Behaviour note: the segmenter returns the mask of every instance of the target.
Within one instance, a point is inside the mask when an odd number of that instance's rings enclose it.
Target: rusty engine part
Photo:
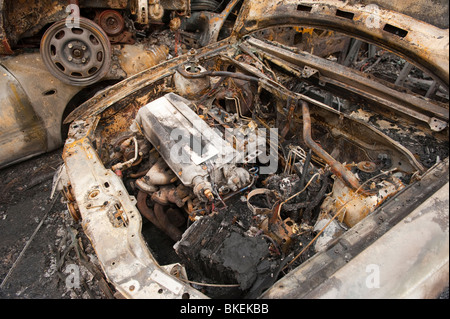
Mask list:
[[[372,193],[362,193],[349,188],[339,179],[335,179],[331,194],[324,199],[320,209],[320,213],[314,226],[314,231],[320,234],[314,245],[315,252],[319,252],[325,250],[333,241],[346,231],[347,227],[352,227],[361,221],[389,198],[396,194],[405,187],[399,178],[392,174],[389,176],[383,177],[396,169],[394,169],[381,175],[383,179],[372,182]]]
[[[251,191],[247,196],[247,205],[251,212],[256,215],[271,215],[275,209],[275,207],[279,204],[280,200],[278,197],[277,193],[271,190],[263,188],[259,188]],[[264,195],[266,198],[266,205],[263,206],[254,204],[252,198],[259,195]]]
[[[125,23],[124,19],[120,13],[114,10],[106,10],[101,12],[96,20],[98,20],[97,24],[109,35],[107,36],[113,37],[118,35],[123,32],[125,27]]]
[[[150,47],[146,46],[142,44],[125,44],[120,51],[118,58],[121,67],[128,77],[136,74],[144,70],[152,67],[162,62],[168,58],[169,48],[165,45],[154,45]]]
[[[142,153],[139,152],[139,145],[135,137],[130,137],[120,142],[119,153],[122,158],[123,162],[118,163],[112,166],[112,170],[116,172],[121,171],[128,168],[133,165],[138,161],[139,156],[142,156]]]
[[[157,191],[159,186],[166,185],[175,181],[176,177],[173,171],[171,170],[163,159],[164,158],[160,158],[152,167],[146,174],[145,176],[140,179],[136,181],[136,185],[140,190],[150,194]]]
[[[321,209],[322,214],[329,216],[333,216],[338,210],[343,209],[343,213],[338,218],[340,222],[344,222],[348,227],[352,227],[364,218],[387,199],[391,197],[405,187],[405,186],[398,177],[393,175],[388,178],[386,176],[382,181],[374,182],[373,189],[373,194],[362,194],[348,187],[339,179],[335,180],[333,187],[332,194],[324,200]]]
[[[95,22],[103,29],[108,36],[111,43],[116,44],[116,43],[127,44],[134,44],[135,42],[134,34],[127,29],[125,20],[123,16],[120,12],[116,10],[108,9],[109,10],[98,11],[97,9],[95,17],[93,20]]]
[[[109,70],[111,62],[111,48],[109,39],[105,32],[94,22],[80,16],[78,28],[69,28],[66,24],[66,20],[59,21],[52,25],[45,33],[41,40],[41,55],[44,62],[49,71],[57,78],[65,83],[78,86],[84,86],[92,84],[103,78]]]
[[[148,10],[150,19],[155,20],[161,20],[164,15],[164,9],[159,0],[150,0]]]
[[[172,240],[177,241],[181,239],[182,233],[176,226],[182,224],[179,222],[182,217],[177,211],[172,209],[169,213],[164,211],[163,205],[156,203],[154,205],[154,209],[150,208],[147,204],[147,200],[148,194],[144,192],[140,191],[137,197],[137,206],[142,215],[148,219],[151,222],[158,228],[165,232]],[[172,218],[173,222],[168,217]]]
[[[162,205],[166,205],[171,203],[175,204],[180,208],[184,206],[187,201],[191,198],[190,194],[191,194],[190,190],[186,187],[181,184],[176,187],[174,185],[161,187],[160,189],[152,194],[151,199],[156,202]]]
[[[183,74],[177,71],[173,76],[175,87],[180,95],[187,98],[194,98],[207,91],[210,87],[210,80],[209,76],[202,77],[198,78],[192,78],[192,76],[201,73],[206,72],[206,69],[200,65],[192,64],[187,64],[182,67],[184,72]]]
[[[45,27],[62,19],[75,17],[79,13],[83,16],[88,11],[94,10],[102,14],[101,20],[93,19],[106,30],[113,43],[132,43],[135,32],[132,27],[127,30],[128,24],[121,32],[117,32],[122,28],[124,20],[121,13],[128,15],[135,22],[143,26],[156,22],[161,24],[163,14],[167,16],[171,13],[175,13],[181,17],[186,17],[190,15],[190,0],[129,0],[98,0],[92,1],[88,0],[74,1],[76,0],[29,1],[0,0],[0,54],[13,54],[15,49],[21,45],[21,40],[31,37],[38,36]],[[65,10],[74,10],[74,6],[79,8],[78,12],[70,12]]]
[[[190,190],[180,183],[176,188],[173,184],[177,179],[174,174],[161,157],[150,169],[144,177],[136,180],[135,185],[139,189],[138,196],[138,208],[141,213],[145,217],[157,227],[164,232],[176,242],[181,238],[181,232],[178,228],[184,224],[185,218],[179,210],[169,206],[174,203],[178,208],[183,207],[191,196]],[[147,204],[147,199],[150,199],[154,206],[153,211]]]
[[[219,40],[219,36],[222,30],[223,31],[232,33],[226,22],[228,18],[241,1],[242,0],[231,0],[227,3],[223,1],[216,7],[214,1],[204,1],[198,0],[192,2],[193,8],[196,9],[206,9],[211,11],[196,11],[191,14],[189,18],[184,20],[182,24],[183,34],[183,42],[184,42],[195,48],[206,46]],[[222,4],[226,4],[226,7],[220,12],[215,12],[213,11],[221,10]]]
[[[235,78],[228,78],[226,81],[230,82],[219,88],[215,94],[215,100],[220,102],[220,100],[224,101],[226,112],[237,114],[237,117],[242,118],[250,115],[254,107],[253,101],[254,95],[254,88],[251,82],[246,80]]]
[[[214,197],[214,189],[213,184],[218,186],[225,185],[231,189],[236,190],[250,183],[250,174],[243,168],[237,167],[233,164],[238,162],[238,155],[231,146],[206,124],[190,107],[189,101],[173,93],[169,93],[140,109],[136,118],[136,123],[143,131],[145,136],[153,145],[167,164],[185,186],[192,187],[197,197],[203,201],[211,201]]]
[[[364,161],[357,164],[358,169],[364,172],[371,173],[376,171],[377,167],[375,163],[366,161]]]
[[[242,73],[235,72],[221,71],[212,71],[198,72],[200,71],[192,72],[188,72],[183,65],[183,66],[178,67],[177,70],[180,74],[186,78],[194,79],[203,78],[210,76],[213,77],[213,76],[222,77],[228,77],[240,79],[247,81],[251,81],[258,82],[260,81],[260,79],[256,77],[247,75]]]
[[[314,153],[324,160],[330,166],[331,170],[336,176],[344,181],[344,183],[354,190],[357,190],[360,186],[358,179],[345,167],[341,163],[337,161],[322,148],[312,139],[311,132],[311,121],[309,109],[308,105],[306,101],[301,101],[303,116],[303,136],[304,140],[308,147],[312,149]]]
[[[69,183],[69,185],[62,188],[62,192],[63,196],[67,199],[67,204],[68,210],[70,214],[75,221],[77,221],[81,220],[81,215],[79,210],[78,205],[74,198],[73,193],[72,187]]]
[[[164,16],[166,12],[171,11],[176,11],[182,16],[189,16],[191,8],[190,7],[190,0],[181,0],[177,1],[167,0],[131,0],[129,5],[132,14],[136,16],[136,22],[140,24],[145,25],[155,22],[160,22]]]
[[[164,7],[161,5],[160,0],[132,0],[131,3],[131,12],[137,16],[136,22],[144,25],[148,24],[151,20],[155,21],[160,20],[164,15]]]
[[[248,208],[256,215],[263,215],[259,218],[264,218],[259,227],[264,233],[274,240],[284,253],[287,252],[292,242],[292,238],[295,234],[295,222],[289,217],[283,220],[282,220],[279,211],[281,200],[280,196],[275,191],[263,188],[261,189],[255,189],[248,194],[247,201]],[[260,200],[261,204],[255,205],[253,197],[262,195],[267,198],[264,200]],[[264,201],[266,202],[264,206]]]

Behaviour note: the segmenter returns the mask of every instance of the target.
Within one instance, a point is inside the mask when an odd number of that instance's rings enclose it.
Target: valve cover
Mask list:
[[[219,169],[227,164],[236,163],[240,160],[240,156],[229,143],[222,138],[217,131],[211,128],[192,110],[193,106],[191,102],[173,93],[170,93],[140,108],[136,120],[145,136],[153,145],[185,186],[194,186],[194,180],[196,176],[205,177],[211,172]]]

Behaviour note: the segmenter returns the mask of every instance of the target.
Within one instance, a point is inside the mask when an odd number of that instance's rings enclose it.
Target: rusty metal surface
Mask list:
[[[357,192],[347,187],[340,181],[335,181],[333,186],[332,195],[326,198],[321,205],[321,214],[328,216],[332,216],[344,207],[345,213],[338,216],[338,220],[345,223],[349,227],[353,227],[371,213],[385,201],[393,196],[405,187],[405,186],[398,178],[392,177],[377,184],[379,189],[370,193]]]
[[[16,160],[28,156],[45,151],[47,147],[47,134],[44,127],[44,122],[42,118],[38,117],[26,93],[21,85],[8,70],[0,65],[0,71],[2,74],[0,102],[2,106],[0,110],[0,119],[1,123],[0,128],[1,144],[0,161],[1,165],[7,165]]]
[[[155,203],[154,208],[155,215],[158,220],[162,226],[164,230],[169,236],[171,238],[176,242],[180,240],[182,236],[182,232],[173,224],[170,221],[162,205],[157,203]]]
[[[285,103],[289,98],[293,101],[305,101],[315,106],[314,113],[327,119],[327,123],[333,126],[333,131],[336,136],[341,136],[353,141],[367,150],[384,149],[396,150],[393,156],[396,162],[401,164],[404,170],[411,172],[415,170],[422,172],[426,170],[421,163],[419,163],[412,153],[406,148],[388,136],[367,123],[353,119],[347,115],[340,112],[323,103],[309,97],[303,94],[299,94],[288,90],[284,87],[266,77],[248,65],[243,63],[236,63],[241,68],[254,75],[262,78],[259,85],[273,94]],[[358,134],[350,133],[352,132],[358,132]],[[285,112],[278,110],[284,114]],[[373,142],[375,146],[371,145]]]
[[[414,227],[420,227],[406,236],[416,236],[409,240],[398,242],[404,249],[397,250],[393,248],[391,257],[396,260],[400,259],[400,267],[392,267],[389,271],[380,273],[380,280],[391,280],[387,282],[388,291],[384,290],[391,298],[405,298],[409,297],[422,298],[433,298],[432,293],[440,294],[442,286],[448,283],[448,267],[444,267],[448,259],[448,243],[449,239],[448,226],[448,194],[445,190],[448,186],[448,175],[449,163],[448,158],[424,175],[420,186],[409,187],[397,195],[395,201],[391,201],[345,233],[328,249],[316,255],[277,282],[260,297],[264,299],[272,299],[285,298],[289,299],[310,298],[326,298],[327,292],[329,298],[338,297],[345,298],[344,294],[350,294],[355,293],[352,298],[371,298],[371,294],[383,292],[375,288],[370,289],[366,284],[367,273],[366,266],[373,264],[383,267],[393,265],[388,261],[384,262],[384,258],[377,253],[384,254],[386,245],[382,249],[377,244],[378,238],[382,244],[384,235],[391,236],[396,232],[389,233],[392,226],[397,225],[401,228],[408,227],[411,222],[418,220]],[[361,275],[363,271],[365,275],[352,283],[360,284],[348,290],[340,289],[351,282],[330,280],[340,268],[349,265],[345,270],[360,268],[351,275]],[[431,265],[427,256],[434,259],[437,255],[431,257],[429,251],[438,252],[443,257],[433,264],[433,268],[425,269]],[[429,200],[423,207],[435,207],[432,209],[417,209],[425,200],[440,190],[437,196]],[[413,266],[403,260],[412,260],[415,266],[420,265],[421,269],[417,272],[412,273]],[[398,278],[402,278],[403,290],[393,287]],[[357,263],[353,263],[353,258],[361,253],[365,256]],[[374,242],[378,249],[378,253],[369,249]],[[429,288],[420,278],[429,278]],[[428,239],[424,241],[418,240],[417,233]],[[366,248],[376,255],[364,254]],[[412,252],[412,246],[420,247],[418,251]],[[421,221],[425,222],[429,227],[422,227]],[[439,243],[432,240],[432,236],[438,238]],[[415,215],[416,219],[406,217]],[[389,242],[386,247],[392,247]],[[410,270],[404,269],[411,266]],[[315,277],[314,281],[308,280]],[[383,274],[388,277],[382,278]]]
[[[399,92],[382,84],[362,73],[324,59],[317,57],[305,52],[301,52],[295,53],[283,48],[279,48],[272,44],[264,42],[258,39],[250,38],[247,43],[260,50],[271,60],[279,58],[285,63],[291,63],[295,66],[307,66],[319,71],[320,75],[319,77],[322,81],[331,83],[354,92],[357,92],[365,96],[372,101],[381,103],[389,107],[393,110],[413,117],[428,124],[434,130],[439,131],[448,126],[449,114],[449,110],[426,99],[414,96],[410,94]]]
[[[161,79],[169,77],[174,73],[181,63],[185,62],[190,58],[189,55],[184,55],[168,61],[166,61],[154,67],[145,70],[135,75],[120,82],[104,91],[102,95],[97,96],[85,102],[65,119],[64,123],[69,123],[80,118],[86,118],[90,116],[99,114],[111,106],[127,97],[129,98],[138,93],[142,89]],[[229,40],[225,40],[201,49],[198,51],[199,56],[203,58],[217,54],[218,52],[228,50],[227,44]]]
[[[88,140],[99,121],[98,120],[78,121],[76,125],[83,125],[83,130],[72,136],[67,140],[63,155],[64,160],[67,166],[67,173],[72,183],[73,193],[76,198],[82,221],[83,228],[98,252],[98,256],[107,277],[125,298],[180,298],[185,295],[193,299],[206,298],[203,294],[169,274],[167,270],[159,266],[146,246],[141,233],[142,220],[139,212],[136,207],[137,200],[127,193],[120,178],[111,171],[105,168],[91,144]],[[105,209],[109,212],[114,212],[119,206],[121,214],[105,214]],[[81,197],[86,200],[80,201]],[[80,175],[81,171],[85,173]]]
[[[104,10],[99,14],[98,19],[98,24],[108,35],[109,36],[116,36],[122,32],[124,30],[125,26],[125,22],[122,16],[118,11],[114,10]]]
[[[156,21],[161,20],[164,10],[176,11],[181,15],[186,16],[190,16],[190,0],[167,0],[156,3],[155,1],[149,5],[147,1],[137,0],[88,0],[75,1],[59,0],[37,0],[29,1],[21,0],[17,1],[7,0],[0,0],[0,54],[13,54],[13,49],[22,38],[35,36],[47,25],[66,18],[68,15],[66,8],[68,4],[79,4],[81,9],[95,9],[100,10],[105,9],[124,10],[131,9],[136,14],[138,14],[137,22],[144,24],[149,24],[149,19]],[[111,35],[114,42],[131,42],[130,35],[124,31],[124,33]],[[144,12],[137,12],[138,4],[140,9],[145,8]],[[120,17],[115,21],[123,22]],[[108,31],[112,31],[110,27]]]
[[[8,41],[10,47],[14,47],[21,37],[30,36],[35,34],[43,28],[46,24],[54,22],[63,18],[67,15],[64,9],[68,1],[60,0],[55,1],[51,0],[42,0],[26,1],[22,0],[18,1],[4,0],[0,5],[0,10],[4,21],[0,20],[0,39],[3,35],[4,39]],[[8,53],[4,46],[0,46],[0,53]]]
[[[304,101],[301,101],[302,108],[303,122],[303,137],[305,142],[313,151],[317,155],[324,160],[330,166],[332,171],[336,176],[344,181],[344,183],[354,190],[358,190],[360,186],[358,179],[345,167],[341,163],[337,161],[322,148],[312,139],[311,132],[311,121],[308,104]]]
[[[168,47],[164,45],[157,46],[147,47],[141,44],[137,44],[133,45],[126,44],[121,46],[120,53],[118,57],[119,62],[122,69],[126,73],[127,77],[133,76],[145,70],[155,66],[162,62],[166,60],[168,55],[169,51]]]
[[[175,87],[179,93],[183,96],[187,98],[192,98],[202,93],[205,94],[210,87],[210,77],[194,78],[189,78],[185,76],[186,72],[195,74],[200,72],[202,73],[206,71],[202,66],[193,64],[191,65],[185,65],[182,70],[184,73],[176,72],[173,77],[174,81]]]
[[[132,1],[126,0],[79,0],[80,7],[88,7],[101,8],[122,9],[126,9]]]
[[[179,11],[179,13],[185,16],[189,16],[190,14],[190,4],[191,0],[160,0],[160,4],[167,10],[172,10]]]
[[[22,161],[29,156],[33,156],[44,152],[53,150],[62,145],[61,128],[63,111],[70,100],[80,89],[59,82],[47,71],[38,53],[30,53],[4,59],[1,63],[2,75],[0,83],[4,88],[2,92],[3,98],[1,104],[2,116],[0,120],[2,130],[1,134],[2,142],[0,167],[17,161]],[[17,134],[16,138],[11,138],[10,134]],[[8,78],[14,82],[8,84]],[[42,81],[36,81],[37,76]],[[34,77],[29,77],[31,72]]]
[[[449,83],[448,75],[449,71],[448,49],[449,35],[448,29],[441,29],[399,13],[368,5],[335,1],[302,1],[290,0],[284,1],[268,0],[263,2],[248,1],[243,5],[242,12],[235,26],[234,34],[240,37],[263,28],[286,25],[295,25],[315,27],[338,31],[377,45],[398,54],[409,62],[414,62],[422,69],[434,75],[437,81],[448,89]],[[341,16],[340,12],[346,12],[345,16]]]
[[[164,194],[155,195],[155,202],[160,201],[150,212],[147,203],[147,194],[139,193],[137,200],[128,193],[119,175],[107,168],[95,149],[102,148],[102,140],[117,139],[122,131],[127,130],[139,107],[144,105],[153,98],[157,98],[173,86],[172,75],[187,61],[198,61],[215,70],[215,56],[229,52],[233,52],[222,61],[232,61],[231,65],[241,67],[239,72],[246,71],[254,76],[244,75],[258,85],[260,90],[264,90],[277,102],[274,107],[281,117],[292,117],[285,136],[295,122],[296,112],[285,112],[286,100],[311,101],[304,96],[290,91],[244,62],[234,61],[236,37],[202,49],[198,52],[177,58],[142,72],[106,90],[86,103],[69,117],[68,121],[75,120],[64,150],[64,158],[84,228],[94,245],[107,276],[123,295],[129,298],[152,297],[178,298],[187,293],[192,298],[205,298],[203,294],[176,278],[171,277],[160,268],[147,248],[140,232],[141,220],[136,205],[156,225],[175,239],[181,236],[173,227],[176,223],[168,220],[160,203],[173,202],[175,198],[170,199],[173,189],[164,189]],[[375,211],[373,219],[365,219],[353,227],[354,231],[343,240],[343,256],[334,263],[334,254],[330,251],[315,256],[286,276],[262,297],[304,296],[310,285],[320,285],[355,256],[376,240],[380,233],[388,231],[395,223],[380,224],[377,220],[399,221],[417,207],[409,206],[417,198],[400,196],[406,193],[401,192],[395,201],[389,201],[383,209]],[[423,173],[424,169],[409,151],[374,129],[320,102],[314,102],[314,116],[323,119],[322,127],[337,127],[330,135],[342,136],[367,146],[368,151],[380,151],[378,141],[382,140],[381,146],[394,154],[396,165],[403,161],[406,173]],[[309,109],[303,109],[303,115],[306,119],[304,127],[307,144],[326,159],[333,168],[333,172],[344,180],[354,189],[359,187],[353,176],[343,167],[335,165],[335,158],[316,145],[311,136],[311,123],[308,119]],[[278,221],[279,214],[273,214],[266,232],[273,235],[272,239],[279,242],[288,242],[295,230],[287,228],[291,220]],[[409,186],[422,201],[432,194],[428,189],[421,193],[427,181],[426,176],[420,182]],[[323,274],[320,262],[325,260],[338,268]],[[312,272],[312,268],[319,273],[317,277],[306,276],[304,270]],[[359,251],[349,255],[352,244],[359,245]],[[448,220],[442,231],[447,234],[447,252],[448,248]],[[207,71],[210,76],[231,72]],[[445,224],[445,216],[441,217],[437,225]],[[442,237],[437,228],[433,227],[432,231]],[[420,272],[419,277],[426,278],[426,272]],[[264,1],[263,4],[274,4],[274,1]],[[434,176],[443,178],[432,169]],[[316,261],[316,267],[307,268]],[[334,287],[327,282],[325,288]],[[348,122],[356,124],[345,127]],[[151,97],[152,90],[158,91]],[[355,233],[360,237],[355,241]],[[438,179],[437,183],[447,182]],[[244,10],[250,6],[248,1]],[[402,278],[406,283],[409,278]],[[443,161],[448,164],[448,158]]]
[[[442,29],[449,29],[449,1],[445,0],[422,0],[418,1],[412,0],[356,0],[348,2],[353,3],[359,3],[365,5],[377,5],[382,8],[395,11],[407,15],[436,26]]]
[[[449,183],[447,183],[402,221],[337,272],[321,285],[309,293],[305,298],[347,299],[362,298],[376,299],[380,298],[397,299],[433,299],[438,297],[448,282],[449,252],[449,225],[448,221],[449,207]],[[379,282],[368,282],[368,270],[373,270],[368,266],[376,267],[379,275]],[[389,246],[396,249],[384,249]],[[420,234],[421,239],[416,238]]]
[[[146,201],[148,196],[149,195],[142,191],[141,190],[138,194],[137,199],[137,206],[142,215],[148,219],[150,221],[156,226],[161,229],[162,226],[159,223],[152,209],[147,205]]]
[[[62,82],[76,86],[87,86],[95,83],[102,79],[110,70],[111,60],[111,45],[107,34],[93,21],[83,17],[79,17],[79,26],[76,30],[67,26],[66,20],[60,20],[47,29],[41,39],[40,50],[42,58],[49,71]]]
[[[193,13],[190,20],[186,21],[187,25],[191,24],[194,29],[202,28],[200,33],[194,35],[197,45],[201,47],[208,45],[217,41],[219,37],[220,32],[224,26],[225,22],[233,10],[241,0],[231,0],[225,8],[221,13],[217,13],[206,11],[202,11]],[[189,38],[192,35],[186,34]]]

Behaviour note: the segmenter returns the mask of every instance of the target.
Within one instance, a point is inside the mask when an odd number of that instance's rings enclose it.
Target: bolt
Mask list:
[[[69,46],[68,47],[71,49],[73,46],[71,43],[67,45]]]
[[[209,201],[213,201],[214,200],[214,196],[211,191],[210,189],[206,189],[205,191],[204,189],[204,194]]]
[[[73,52],[74,56],[78,58],[82,56],[82,52],[78,49],[77,49],[73,50]]]
[[[82,63],[85,63],[86,61],[86,59],[84,57],[82,60]]]
[[[73,60],[72,56],[69,56],[68,59],[68,61],[72,61]]]
[[[87,49],[86,46],[82,46],[82,50],[85,51]]]

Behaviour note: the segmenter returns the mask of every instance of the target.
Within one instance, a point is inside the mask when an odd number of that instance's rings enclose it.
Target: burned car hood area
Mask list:
[[[244,1],[231,37],[164,62],[124,80],[84,103],[65,120],[71,123],[63,154],[65,164],[55,182],[63,193],[71,214],[81,222],[94,247],[107,278],[124,297],[132,298],[293,298],[326,296],[326,287],[338,297],[367,296],[367,289],[353,283],[365,273],[367,260],[360,261],[361,273],[353,269],[354,279],[348,274],[352,261],[365,256],[364,252],[373,247],[370,257],[393,260],[410,256],[409,266],[390,273],[379,295],[397,297],[420,292],[421,281],[413,282],[404,275],[413,268],[418,277],[429,271],[424,253],[432,246],[439,257],[448,249],[448,199],[441,189],[448,186],[448,52],[448,31],[379,7],[336,1]],[[280,35],[290,32],[295,37],[312,35],[318,27],[355,37],[351,43],[370,43],[413,64],[440,88],[432,99],[395,86],[362,71],[367,65],[355,69],[331,52],[317,55],[294,46]],[[396,290],[388,285],[395,277],[401,287],[407,283],[417,288]],[[421,236],[409,230],[420,222],[423,236],[414,241],[401,239]],[[432,278],[439,277],[444,270],[437,268]],[[383,234],[391,236],[390,241],[382,243]],[[402,225],[404,218],[410,218],[410,223]],[[379,23],[368,23],[370,17]]]

